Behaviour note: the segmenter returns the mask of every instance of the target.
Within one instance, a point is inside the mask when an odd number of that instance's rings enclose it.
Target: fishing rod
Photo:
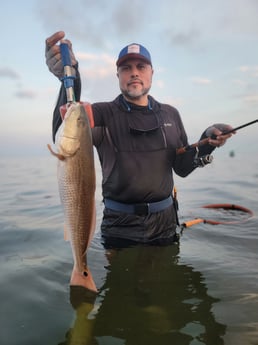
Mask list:
[[[195,143],[179,148],[176,150],[176,154],[182,154],[200,146],[204,145],[208,143],[210,139],[216,139],[217,137],[217,135],[212,135],[212,136],[201,140]],[[234,132],[238,130],[258,122],[258,119],[255,120],[250,122],[249,122],[232,129],[221,133],[220,135],[226,135]]]

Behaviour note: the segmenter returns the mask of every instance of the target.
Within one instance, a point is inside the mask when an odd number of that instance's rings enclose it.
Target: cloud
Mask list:
[[[111,56],[107,54],[92,54],[80,52],[76,53],[76,55],[80,63],[80,69],[82,77],[86,77],[88,79],[102,79],[112,75],[112,76],[115,75],[116,71],[115,64],[115,59]]]
[[[232,82],[233,84],[241,87],[245,87],[247,84],[247,82],[241,79],[233,79]]]
[[[250,67],[248,66],[241,66],[237,69],[239,69],[239,71],[244,73],[250,71]]]
[[[76,52],[76,58],[77,56],[78,60],[83,61],[94,63],[98,63],[109,65],[115,65],[115,60],[113,56],[106,54],[97,54],[81,52],[79,51],[80,52]]]
[[[173,27],[165,30],[164,35],[164,36],[170,45],[175,46],[189,46],[193,47],[200,39],[201,35],[200,31],[196,28],[192,29],[188,28],[183,29],[173,28]]]
[[[256,0],[229,0],[226,2],[222,0],[216,2],[219,8],[221,6],[220,1],[223,2],[223,10],[224,14],[219,21],[219,14],[218,7],[216,10],[217,14],[217,18],[218,30],[222,31],[225,30],[227,34],[238,34],[242,36],[250,35],[254,37],[258,34],[258,25],[257,18],[258,4]]]
[[[258,103],[258,92],[257,94],[247,95],[244,97],[244,101],[250,103]]]
[[[160,1],[150,0],[147,3],[141,0],[124,1],[120,0],[100,0],[96,1],[88,0],[76,0],[64,3],[60,0],[38,1],[38,12],[43,25],[50,34],[61,29],[65,30],[67,35],[73,42],[80,41],[89,52],[93,48],[100,50],[106,49],[110,51],[117,49],[116,45],[120,42],[130,43],[134,40],[151,44],[155,42],[173,47],[178,47],[190,50],[197,49],[201,51],[215,46],[219,42],[224,42],[229,38],[239,37],[245,39],[245,37],[256,39],[258,32],[258,23],[257,18],[258,4],[257,0],[219,0],[207,3],[207,0],[197,0],[193,1],[185,0],[164,0]]]
[[[32,99],[36,98],[36,93],[32,90],[19,90],[21,91],[17,91],[15,94],[15,95],[17,98]]]
[[[15,80],[20,79],[20,76],[15,70],[8,67],[4,67],[0,68],[0,78],[4,78],[15,79]]]
[[[192,77],[191,79],[193,83],[198,84],[204,85],[211,84],[212,81],[209,79],[201,77]]]
[[[258,66],[254,66],[244,65],[245,66],[240,66],[238,69],[239,71],[243,73],[248,74],[253,77],[258,77]]]
[[[258,7],[258,2],[255,0],[219,0],[207,3],[207,0],[197,0],[193,1],[183,0],[178,0],[174,1],[162,1],[160,4],[162,15],[157,12],[157,16],[162,18],[163,35],[160,37],[171,45],[190,49],[197,48],[203,49],[207,46],[215,46],[219,42],[223,42],[230,38],[235,37],[241,38],[256,39],[258,32],[258,23],[257,19]]]
[[[192,78],[192,83],[209,87],[215,77],[217,83],[221,81],[223,73],[228,75],[237,56],[243,62],[242,71],[246,70],[245,74],[230,75],[231,86],[235,86],[237,90],[226,90],[225,95],[229,92],[235,93],[255,94],[254,84],[250,90],[249,72],[254,77],[258,77],[258,69],[251,70],[247,64],[244,69],[244,64],[249,56],[248,50],[250,42],[258,36],[258,23],[257,19],[258,5],[258,0],[219,0],[207,3],[207,0],[197,0],[193,1],[185,0],[164,0],[160,1],[150,0],[146,3],[141,0],[132,0],[128,2],[121,0],[100,0],[96,1],[88,0],[75,0],[71,2],[55,1],[38,1],[38,6],[41,22],[49,34],[64,28],[68,38],[72,40],[75,53],[79,61],[85,98],[96,101],[111,97],[119,91],[115,68],[116,55],[121,46],[121,41],[126,44],[136,40],[147,46],[153,47],[153,56],[157,55],[160,60],[160,70],[171,63],[169,59],[172,48],[175,60],[179,67],[174,76],[198,75]],[[164,72],[154,85],[159,93],[162,89],[162,80],[167,78]],[[239,90],[240,85],[245,86],[246,90]],[[104,50],[108,55],[99,54]],[[166,81],[166,91],[170,82]],[[180,93],[184,94],[187,90],[183,89]],[[200,60],[194,60],[197,54]],[[195,56],[190,54],[194,50]],[[225,77],[222,84],[225,85]],[[204,77],[209,74],[210,78]]]
[[[156,79],[155,84],[159,89],[164,89],[165,85],[164,81],[162,80],[157,80]]]
[[[82,91],[82,95],[81,99],[91,102],[102,101],[109,100],[115,98],[119,91],[118,82],[116,75],[115,59],[111,55],[105,54],[97,54],[79,52],[75,54],[80,62],[80,72],[83,86]]]
[[[126,2],[119,0],[109,0],[111,1],[101,0],[96,1],[88,0],[81,1],[77,0],[67,2],[64,6],[64,2],[60,0],[53,1],[46,0],[38,2],[38,13],[43,24],[47,30],[57,31],[61,29],[65,31],[70,38],[74,41],[75,39],[79,40],[89,47],[95,47],[99,49],[109,48],[114,37],[127,38],[134,33],[139,34],[139,27],[148,22],[148,6],[140,0],[133,0]]]
[[[148,6],[141,0],[132,0],[128,1],[116,1],[116,5],[113,9],[111,13],[111,20],[113,20],[109,24],[113,23],[114,27],[114,32],[118,32],[119,34],[126,35],[130,34],[133,32],[137,33],[139,30],[139,26],[143,27],[146,22],[148,22],[149,15],[150,9],[151,1],[149,1]]]

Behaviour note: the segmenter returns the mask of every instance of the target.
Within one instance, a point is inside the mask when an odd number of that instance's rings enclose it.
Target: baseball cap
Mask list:
[[[145,47],[141,45],[136,43],[131,43],[133,44],[128,45],[120,51],[116,64],[118,68],[121,64],[123,62],[129,58],[137,58],[145,60],[148,64],[152,65],[151,58],[151,56],[149,52]]]

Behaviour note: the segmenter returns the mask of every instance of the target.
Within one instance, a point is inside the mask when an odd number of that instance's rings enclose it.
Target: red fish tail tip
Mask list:
[[[98,292],[94,281],[90,271],[89,269],[82,271],[84,272],[79,272],[75,267],[72,272],[70,283],[71,286],[80,286],[85,287],[85,288],[94,292]]]

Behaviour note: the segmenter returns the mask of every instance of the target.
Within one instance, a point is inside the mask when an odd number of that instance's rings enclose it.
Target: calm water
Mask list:
[[[208,203],[236,203],[251,209],[255,215],[245,223],[228,225],[216,225],[200,224],[184,230],[179,244],[165,247],[149,247],[139,246],[106,253],[100,242],[99,225],[89,251],[88,260],[99,291],[98,296],[94,299],[78,289],[69,290],[69,281],[72,265],[72,256],[69,243],[63,241],[63,217],[58,194],[56,178],[56,161],[54,157],[5,159],[0,160],[1,173],[0,246],[1,279],[0,292],[1,303],[0,316],[0,345],[62,345],[66,344],[131,345],[199,345],[203,344],[250,345],[258,344],[258,172],[258,158],[237,155],[233,158],[217,157],[211,166],[200,169],[186,179],[176,178],[180,207],[180,221],[184,221],[200,216],[200,206]],[[97,190],[98,226],[101,219],[102,210],[100,185]]]

